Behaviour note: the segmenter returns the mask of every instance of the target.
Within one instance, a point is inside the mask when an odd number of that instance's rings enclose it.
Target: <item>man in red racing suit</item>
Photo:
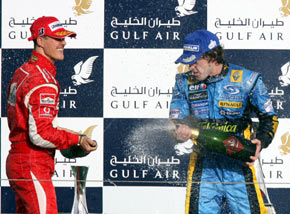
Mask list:
[[[32,35],[28,40],[34,40],[34,48],[30,60],[17,69],[8,87],[8,97],[7,118],[10,131],[9,138],[11,142],[11,148],[6,163],[6,171],[11,188],[15,191],[16,207],[16,213],[49,213],[51,214],[58,213],[57,207],[55,190],[51,178],[54,173],[54,159],[55,149],[65,149],[73,145],[79,144],[85,151],[89,152],[96,149],[96,142],[85,136],[79,136],[77,133],[64,128],[57,127],[55,120],[57,116],[60,90],[59,84],[55,78],[56,73],[55,60],[63,60],[63,49],[66,43],[64,38],[68,36],[72,37],[76,35],[75,33],[64,29],[56,18],[52,17],[41,17],[34,22],[30,28]]]

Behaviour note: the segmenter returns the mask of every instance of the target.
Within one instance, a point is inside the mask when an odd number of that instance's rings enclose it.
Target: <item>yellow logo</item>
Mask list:
[[[36,62],[38,59],[39,58],[35,56],[33,55],[32,54],[31,59],[32,61]]]
[[[243,71],[241,70],[232,70],[231,75],[231,82],[241,82],[242,81]]]
[[[75,0],[76,6],[73,7],[73,10],[75,10],[75,15],[78,16],[79,16],[83,14],[87,14],[92,12],[94,11],[90,11],[87,9],[89,9],[92,3],[92,0]]]
[[[60,32],[55,32],[54,34],[58,36],[65,36],[71,33],[70,31],[62,31]]]
[[[289,15],[290,15],[290,0],[281,0],[282,4],[282,7],[280,9],[281,12],[283,17],[285,17]]]
[[[281,136],[281,140],[282,144],[280,147],[281,153],[284,155],[286,155],[290,153],[290,133],[288,132],[287,132]]]
[[[223,101],[219,101],[219,107],[234,108],[241,108],[243,104],[242,102],[233,102]]]

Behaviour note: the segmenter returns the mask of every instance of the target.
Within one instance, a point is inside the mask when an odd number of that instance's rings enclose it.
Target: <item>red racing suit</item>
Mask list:
[[[11,142],[11,147],[6,162],[6,172],[11,188],[15,191],[16,205],[16,209],[17,213],[48,213],[52,214],[57,213],[57,207],[55,191],[51,178],[54,173],[54,159],[55,149],[64,149],[74,145],[78,144],[79,138],[78,134],[73,134],[56,128],[55,120],[57,116],[60,90],[59,84],[55,78],[56,72],[56,67],[45,57],[33,50],[30,60],[17,69],[8,87],[8,96],[7,118],[10,131],[9,138]]]

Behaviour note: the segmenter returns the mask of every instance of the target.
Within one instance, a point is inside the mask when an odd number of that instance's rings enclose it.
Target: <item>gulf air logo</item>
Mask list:
[[[193,10],[196,4],[196,1],[198,0],[178,0],[178,6],[176,7],[175,8],[176,15],[179,17],[181,17],[194,14],[198,12]]]
[[[282,155],[286,155],[290,153],[290,132],[288,131],[282,135],[281,138],[282,145],[280,147],[280,151]]]
[[[280,7],[281,15],[284,17],[288,16],[289,14],[290,16],[290,0],[281,0],[282,4],[282,7]]]
[[[73,8],[73,10],[76,12],[74,13],[77,17],[78,16],[85,14],[91,13],[94,11],[90,11],[89,8],[91,7],[92,1],[93,0],[75,0],[76,5]]]
[[[233,155],[238,152],[244,149],[243,145],[242,144],[235,136],[231,136],[230,138],[226,139],[223,143],[226,149],[227,154],[229,155]]]

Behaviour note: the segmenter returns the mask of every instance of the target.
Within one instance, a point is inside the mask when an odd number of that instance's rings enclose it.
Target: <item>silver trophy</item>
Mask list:
[[[71,166],[75,178],[74,189],[75,187],[74,196],[74,200],[72,209],[71,214],[88,214],[88,210],[86,200],[86,179],[89,167],[85,166]]]

